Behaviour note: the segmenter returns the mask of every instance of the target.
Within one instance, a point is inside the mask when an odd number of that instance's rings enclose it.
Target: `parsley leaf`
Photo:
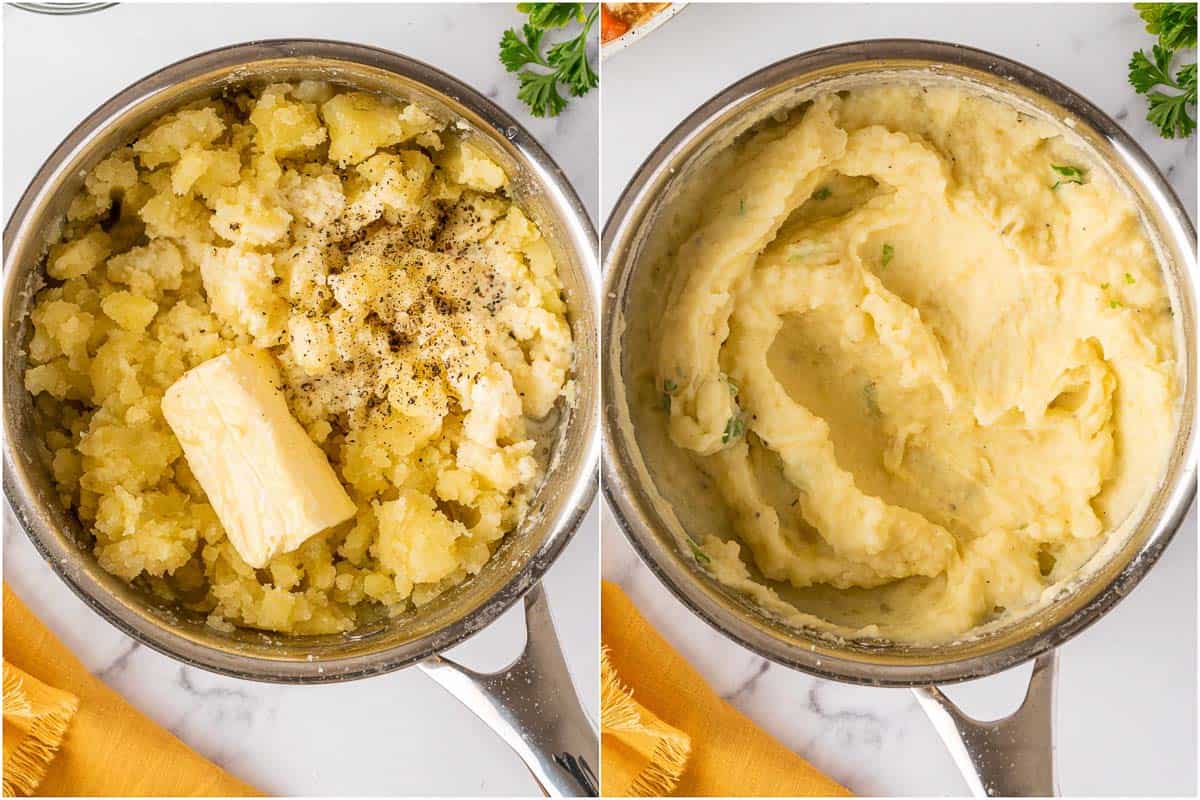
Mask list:
[[[570,3],[545,2],[541,3],[517,3],[517,10],[529,16],[530,24],[542,29],[549,29],[563,27],[567,25],[572,21],[584,22],[586,16],[583,3]]]
[[[1129,80],[1137,92],[1143,94],[1149,91],[1158,84],[1175,85],[1169,74],[1170,52],[1156,44],[1152,47],[1153,61],[1142,50],[1136,51],[1131,58],[1129,65]]]
[[[583,3],[520,3],[517,10],[529,16],[520,33],[511,28],[503,32],[499,46],[499,59],[508,72],[517,72],[520,85],[517,97],[528,106],[534,117],[557,116],[566,107],[567,100],[560,91],[559,83],[563,84],[570,95],[579,97],[599,85],[599,76],[588,60],[587,51],[590,32],[598,17],[598,5],[588,11]],[[543,38],[548,30],[563,28],[576,22],[583,27],[575,37],[556,43],[543,53]]]
[[[832,191],[827,187],[822,187],[813,193],[812,199],[819,201],[827,200],[832,195]]]
[[[1158,128],[1161,134],[1167,138],[1186,138],[1195,130],[1196,122],[1188,112],[1188,106],[1196,105],[1196,91],[1177,95],[1170,95],[1158,91],[1148,94],[1149,108],[1147,119]]]
[[[1193,63],[1182,67],[1176,77],[1176,81],[1180,89],[1191,94],[1191,103],[1195,104],[1197,92],[1197,64]]]
[[[500,60],[508,72],[515,72],[527,64],[546,65],[540,53],[541,41],[544,31],[526,23],[522,30],[524,38],[512,29],[506,30],[502,35],[500,46]]]
[[[558,78],[567,85],[572,95],[581,96],[599,85],[599,76],[589,63],[586,52],[588,40],[585,35],[557,44],[548,51],[547,62],[557,70]]]
[[[697,561],[706,564],[711,564],[711,557],[703,550],[699,544],[689,537],[687,541],[692,552]]]
[[[1147,32],[1158,36],[1163,47],[1172,50],[1196,47],[1197,41],[1197,6],[1193,1],[1182,3],[1135,3],[1134,6],[1146,24]]]
[[[884,244],[882,247],[882,257],[881,259],[883,267],[887,267],[893,258],[894,256],[894,247],[890,244]]]
[[[526,70],[519,73],[520,87],[517,96],[530,107],[532,115],[536,117],[556,116],[565,108],[566,100],[558,93],[557,84],[557,76],[553,73],[542,73]]]

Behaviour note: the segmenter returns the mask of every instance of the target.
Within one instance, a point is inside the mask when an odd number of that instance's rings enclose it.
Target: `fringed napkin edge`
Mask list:
[[[32,794],[40,783],[58,752],[69,725],[78,709],[79,701],[74,695],[44,685],[4,661],[3,666],[3,714],[5,719],[27,721],[22,727],[26,733],[4,760],[2,786],[4,796],[19,796]],[[54,698],[37,710],[25,684],[26,680],[35,682],[38,688]]]
[[[655,737],[658,741],[646,767],[638,774],[630,787],[630,796],[650,797],[667,795],[676,787],[686,767],[691,750],[691,737],[658,719],[635,700],[631,690],[622,681],[611,664],[607,647],[601,646],[601,731],[615,733],[626,732],[639,733]]]

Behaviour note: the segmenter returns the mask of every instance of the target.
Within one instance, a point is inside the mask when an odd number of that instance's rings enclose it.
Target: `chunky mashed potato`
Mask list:
[[[50,285],[37,294],[25,384],[34,395],[57,488],[91,533],[100,565],[127,581],[145,582],[158,595],[209,615],[210,624],[310,634],[351,630],[366,610],[398,614],[479,572],[500,540],[522,517],[544,468],[529,422],[546,418],[560,396],[570,397],[571,336],[554,261],[537,227],[506,196],[506,176],[497,164],[418,106],[315,82],[275,85],[196,103],[163,118],[93,169],[69,211],[64,235],[46,257]],[[358,507],[356,518],[319,534],[256,572],[233,549],[160,411],[163,394],[184,372],[239,345],[271,349],[282,370],[288,407],[327,456]]]
[[[741,140],[716,163],[678,226],[677,242],[646,289],[666,312],[629,337],[653,342],[640,358],[638,437],[653,457],[654,427],[663,431],[656,467],[677,508],[691,510],[698,559],[719,578],[772,607],[822,619],[844,632],[912,640],[944,639],[1037,602],[1048,587],[1076,572],[1158,481],[1177,419],[1172,312],[1157,257],[1129,200],[1053,126],[961,89],[894,85],[819,97],[804,109]],[[695,470],[663,466],[684,453]]]

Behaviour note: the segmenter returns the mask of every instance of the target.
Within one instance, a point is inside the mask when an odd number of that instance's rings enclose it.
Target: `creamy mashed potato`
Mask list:
[[[46,257],[49,285],[37,294],[25,383],[34,400],[60,496],[94,536],[94,552],[104,569],[208,616],[210,624],[310,634],[350,630],[367,612],[396,614],[423,603],[481,570],[502,537],[520,522],[545,467],[532,430],[571,389],[572,339],[555,262],[537,227],[508,199],[506,173],[461,135],[412,104],[314,82],[272,85],[193,104],[161,119],[94,168],[70,208],[64,234]],[[162,395],[185,371],[241,345],[269,349],[281,368],[288,408],[326,455],[357,506],[357,515],[254,571],[231,545],[161,412]]]
[[[1171,307],[1156,254],[1129,199],[1054,126],[962,89],[907,84],[829,94],[741,139],[712,165],[694,196],[674,219],[676,244],[651,272],[640,300],[666,309],[628,332],[637,435],[664,493],[690,523],[698,560],[721,579],[778,612],[798,611],[800,621],[822,619],[840,632],[912,640],[943,639],[1036,603],[1048,587],[1074,574],[1159,479],[1176,422],[1177,387]]]

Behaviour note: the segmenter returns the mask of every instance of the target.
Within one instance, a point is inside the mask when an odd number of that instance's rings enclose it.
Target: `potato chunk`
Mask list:
[[[47,271],[50,277],[60,280],[75,278],[85,275],[105,260],[111,251],[111,240],[108,234],[98,228],[94,228],[84,237],[68,243],[56,246],[52,249],[47,265]]]
[[[154,168],[177,160],[190,145],[196,144],[207,145],[216,140],[225,131],[225,125],[213,107],[205,107],[197,109],[181,111],[168,116],[150,131],[134,142],[132,149],[144,167]]]
[[[102,309],[106,315],[126,330],[135,331],[142,331],[148,326],[158,311],[158,306],[154,301],[142,296],[126,291],[118,291],[106,296],[102,302]]]
[[[321,115],[329,129],[330,141],[329,159],[343,166],[356,164],[371,156],[380,148],[404,142],[422,133],[441,129],[443,124],[413,104],[404,105],[392,100],[361,92],[350,92],[333,97],[321,106]]]
[[[315,104],[292,101],[286,98],[291,87],[285,84],[277,84],[266,87],[250,115],[250,120],[257,130],[257,142],[262,152],[272,157],[287,158],[299,156],[323,143],[327,135],[318,118]]]
[[[415,583],[435,583],[451,575],[458,567],[459,562],[456,556],[456,545],[460,539],[468,535],[466,528],[438,511],[432,498],[425,494],[409,491],[396,500],[377,504],[374,509],[379,522],[378,556],[382,565],[397,576]]]
[[[212,248],[201,263],[200,270],[209,303],[215,315],[229,325],[238,333],[249,336],[258,347],[268,347],[279,343],[287,317],[287,302],[273,292],[276,277],[272,256],[235,247],[227,248]]]

